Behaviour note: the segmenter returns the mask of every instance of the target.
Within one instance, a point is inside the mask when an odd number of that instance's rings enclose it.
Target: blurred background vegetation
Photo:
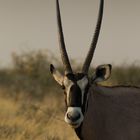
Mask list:
[[[25,93],[29,96],[41,98],[50,93],[50,90],[54,95],[57,90],[58,92],[58,86],[51,76],[49,69],[49,67],[51,63],[55,63],[56,67],[63,73],[63,69],[61,66],[61,62],[60,62],[52,55],[47,55],[51,53],[44,51],[39,51],[35,52],[31,52],[19,54],[13,54],[12,57],[13,63],[12,67],[0,69],[0,86],[1,88],[5,88],[9,90],[9,95],[12,96],[21,93]],[[140,69],[140,65],[136,65],[135,63],[131,65],[127,65],[124,63],[123,65],[119,66],[113,66],[111,77],[108,81],[103,84],[108,85],[131,85],[140,86],[140,73],[139,75]],[[73,62],[72,60],[74,69],[79,70],[80,68],[80,64],[77,64],[74,60]],[[90,73],[93,74],[94,72],[94,68],[91,68]]]
[[[52,77],[49,70],[50,63],[54,63],[59,70],[63,73],[63,69],[61,63],[52,55],[48,52],[44,51],[40,51],[34,52],[35,51],[26,53],[18,54],[13,54],[12,57],[13,62],[12,67],[2,68],[0,70],[0,140],[77,140],[75,135],[71,128],[68,127],[63,120],[64,110],[64,106],[62,90],[61,90]],[[107,81],[101,84],[110,86],[115,85],[125,85],[140,86],[140,66],[135,63],[131,65],[127,65],[125,64],[118,66],[113,66],[111,78]],[[80,70],[80,64],[78,64],[74,61],[72,61],[75,70]],[[90,73],[92,75],[94,71],[94,68],[91,68]]]

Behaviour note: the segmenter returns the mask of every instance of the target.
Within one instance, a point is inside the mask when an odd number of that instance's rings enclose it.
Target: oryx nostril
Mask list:
[[[80,114],[79,113],[71,114],[73,113],[68,113],[67,115],[68,119],[72,121],[73,122],[77,121],[80,117]]]

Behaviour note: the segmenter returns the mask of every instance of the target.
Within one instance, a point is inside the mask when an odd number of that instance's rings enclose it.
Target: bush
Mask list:
[[[134,64],[130,65],[129,66],[127,65],[114,67],[112,71],[112,75],[110,80],[113,84],[117,84],[121,85],[119,84],[123,85],[121,84],[125,85],[140,86],[140,66],[138,66]]]
[[[46,95],[50,93],[54,93],[53,94],[58,92],[58,86],[52,77],[50,73],[49,66],[50,68],[50,62],[53,63],[57,64],[57,68],[61,71],[62,71],[62,67],[60,67],[60,63],[59,62],[54,56],[50,55],[47,54],[51,54],[50,53],[42,51],[39,51],[35,52],[31,52],[19,54],[14,54],[12,55],[13,63],[13,67],[11,68],[4,69],[0,69],[0,83],[1,87],[5,87],[10,95],[14,96],[20,93],[26,93],[26,96],[37,97],[42,98]],[[108,85],[131,85],[140,86],[140,67],[135,64],[128,66],[126,65],[113,67],[111,78],[104,84]],[[75,69],[79,70],[80,66],[75,63],[74,62],[76,61],[73,61]],[[93,75],[94,70],[92,67],[89,74],[91,75],[91,71]]]
[[[51,59],[53,61],[55,60],[56,62],[55,58],[49,57],[46,52],[45,54],[43,51],[37,51],[39,52],[34,52],[24,53],[20,55],[16,54],[13,54],[12,59],[13,57],[13,67],[12,69],[8,69],[0,70],[0,82],[1,86],[3,86],[7,87],[13,91],[17,93],[23,92],[29,94],[30,96],[34,96],[43,97],[43,95],[47,94],[52,87],[52,85],[55,85],[54,81],[51,76],[49,69],[50,65],[50,63],[49,59]]]

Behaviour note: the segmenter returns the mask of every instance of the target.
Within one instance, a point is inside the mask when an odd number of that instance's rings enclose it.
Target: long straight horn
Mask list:
[[[72,73],[73,73],[72,70],[69,60],[65,46],[64,38],[62,26],[61,19],[60,11],[59,4],[59,0],[56,0],[56,4],[57,16],[58,32],[59,40],[60,45],[59,45],[61,56],[65,70],[65,74]]]
[[[90,48],[84,63],[82,70],[82,72],[87,74],[89,69],[90,64],[92,60],[96,46],[98,39],[100,31],[102,20],[103,14],[104,0],[100,0],[100,6],[98,16],[98,18],[95,31],[92,41]]]

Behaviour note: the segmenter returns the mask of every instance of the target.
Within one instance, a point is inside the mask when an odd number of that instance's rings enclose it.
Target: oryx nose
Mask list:
[[[67,114],[67,118],[73,122],[77,121],[80,117],[80,114],[78,112],[74,113],[70,112],[68,113]]]

